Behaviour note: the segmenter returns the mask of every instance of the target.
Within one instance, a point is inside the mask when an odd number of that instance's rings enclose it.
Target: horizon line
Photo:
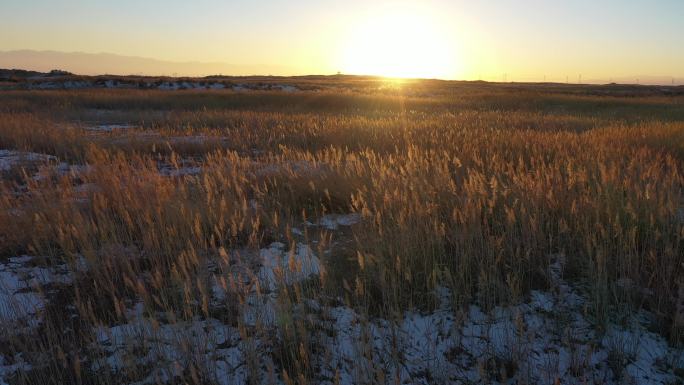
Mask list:
[[[171,65],[230,66],[239,68],[258,67],[271,67],[275,70],[280,67],[281,71],[271,71],[237,74],[228,74],[214,71],[202,72],[162,71],[155,73],[148,71],[131,72],[105,71],[101,72],[91,71],[83,72],[69,68],[69,66],[43,64],[10,66],[0,64],[7,70],[20,70],[47,73],[52,70],[60,70],[69,72],[77,76],[128,76],[151,77],[194,78],[224,76],[229,77],[292,77],[333,76],[337,75],[409,80],[429,80],[475,82],[480,81],[489,83],[508,84],[522,83],[584,85],[606,85],[615,84],[628,85],[679,86],[684,85],[684,77],[668,75],[622,75],[603,77],[587,77],[580,73],[562,76],[521,76],[517,78],[513,72],[502,72],[498,74],[473,77],[405,77],[387,76],[379,74],[347,73],[340,71],[336,73],[309,73],[294,71],[282,71],[284,67],[276,65],[260,64],[235,64],[219,61],[206,62],[202,61],[180,61],[133,55],[126,55],[108,52],[96,52],[23,49],[15,50],[0,50],[0,54],[22,53],[72,55],[113,56],[128,59],[159,62]],[[571,78],[580,81],[570,81]]]

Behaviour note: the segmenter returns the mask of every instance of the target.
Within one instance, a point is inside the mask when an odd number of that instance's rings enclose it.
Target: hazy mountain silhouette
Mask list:
[[[17,50],[15,51],[0,51],[0,68],[19,68],[36,71],[47,72],[53,69],[59,69],[82,75],[98,75],[102,74],[123,75],[143,75],[192,76],[202,76],[218,74],[231,75],[240,75],[293,74],[292,69],[282,66],[256,65],[232,65],[227,63],[215,62],[208,63],[200,62],[175,62],[141,57],[127,56],[105,53],[60,52],[56,51]]]

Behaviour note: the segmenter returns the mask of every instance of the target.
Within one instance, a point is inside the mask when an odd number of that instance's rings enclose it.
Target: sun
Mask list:
[[[441,28],[437,18],[416,10],[390,10],[375,14],[353,26],[348,36],[342,59],[342,68],[345,73],[383,76],[395,78],[453,78],[459,71],[454,55],[455,49],[454,44],[447,39],[447,33]]]

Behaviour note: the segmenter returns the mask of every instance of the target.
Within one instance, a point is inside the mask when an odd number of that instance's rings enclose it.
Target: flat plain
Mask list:
[[[339,76],[187,79],[65,76],[46,80],[7,80],[0,88],[0,384],[476,384],[683,384],[684,372],[684,88],[612,85],[502,84]]]

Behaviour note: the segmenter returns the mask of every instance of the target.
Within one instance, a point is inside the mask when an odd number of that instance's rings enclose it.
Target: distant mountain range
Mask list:
[[[235,65],[218,62],[209,63],[199,62],[175,62],[141,57],[127,56],[105,53],[92,53],[22,50],[14,51],[0,51],[0,68],[19,68],[32,71],[48,72],[54,69],[62,70],[81,75],[100,75],[104,74],[117,75],[185,76],[232,75],[242,75],[293,74],[292,69],[282,66],[256,65]]]

